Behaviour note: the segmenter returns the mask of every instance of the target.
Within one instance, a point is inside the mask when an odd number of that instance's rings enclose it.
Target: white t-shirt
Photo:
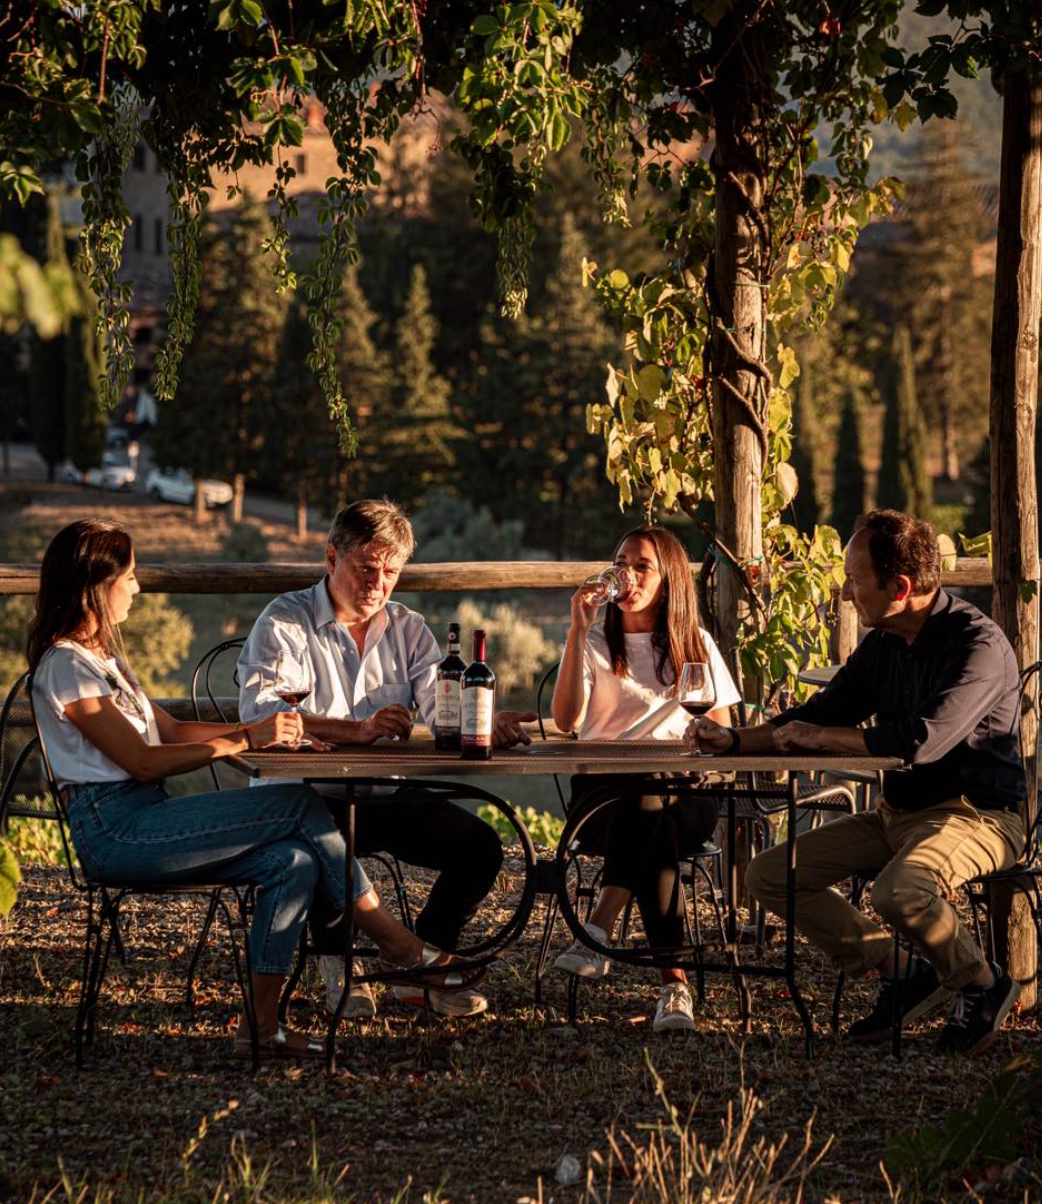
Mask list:
[[[681,740],[691,720],[673,696],[673,684],[663,684],[655,673],[656,657],[651,633],[626,634],[627,675],[621,679],[613,674],[603,623],[597,623],[588,633],[583,659],[584,707],[578,729],[579,739],[648,739]],[[709,634],[700,628],[716,688],[716,708],[739,703],[740,697],[724,660]]]
[[[161,744],[153,709],[134,678],[112,658],[105,658],[71,641],[61,640],[47,650],[38,665],[33,680],[33,700],[40,729],[55,777],[60,785],[78,783],[123,781],[131,776],[107,757],[78,730],[65,713],[64,705],[86,698],[112,696],[117,707],[149,744]]]

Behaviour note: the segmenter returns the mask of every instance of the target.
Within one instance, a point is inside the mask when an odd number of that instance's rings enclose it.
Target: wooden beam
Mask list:
[[[534,561],[507,562],[483,561],[412,564],[405,567],[397,587],[399,592],[467,592],[528,589],[574,589],[581,581],[605,568],[604,561],[580,562]],[[325,572],[322,563],[204,563],[139,564],[138,577],[144,591],[178,594],[253,594],[270,596],[313,585]],[[992,585],[991,565],[983,558],[960,558],[954,569],[942,573],[942,584],[953,587],[986,586]],[[0,596],[33,595],[38,591],[39,565],[0,565]],[[691,572],[697,575],[700,566],[692,563]]]

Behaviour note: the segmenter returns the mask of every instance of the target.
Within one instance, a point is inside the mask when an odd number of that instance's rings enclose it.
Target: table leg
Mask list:
[[[355,833],[355,805],[354,784],[349,781],[346,785],[345,797],[346,809],[344,834],[345,838],[345,929],[346,935],[344,955],[344,986],[336,1008],[328,1026],[326,1040],[326,1062],[328,1074],[336,1073],[336,1036],[340,1020],[346,1007],[346,1002],[350,991],[353,965],[354,931],[353,905],[354,887]]]
[[[727,850],[728,872],[728,904],[727,937],[728,956],[732,967],[732,977],[738,998],[740,1024],[743,1035],[748,1035],[751,1027],[751,994],[741,968],[737,927],[738,882],[736,850],[737,846],[737,834],[736,801],[734,791],[727,791]]]
[[[796,850],[796,840],[798,777],[796,771],[790,770],[788,774],[786,856],[786,922],[785,945],[785,975],[790,994],[804,1027],[807,1058],[812,1057],[814,1035],[813,1022],[797,983],[795,970]]]

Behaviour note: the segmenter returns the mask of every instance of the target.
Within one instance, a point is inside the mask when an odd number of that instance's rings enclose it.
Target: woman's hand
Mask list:
[[[580,634],[585,635],[596,620],[597,614],[599,608],[596,593],[589,585],[583,585],[573,595],[571,599],[571,629]]]
[[[729,726],[722,725],[707,716],[700,719],[693,719],[687,728],[686,736],[694,751],[719,755],[729,753],[734,745],[734,730]]]
[[[252,748],[261,749],[277,745],[295,745],[304,734],[303,716],[299,713],[287,711],[278,711],[267,718],[256,723],[245,726],[240,730],[248,733],[248,738]]]

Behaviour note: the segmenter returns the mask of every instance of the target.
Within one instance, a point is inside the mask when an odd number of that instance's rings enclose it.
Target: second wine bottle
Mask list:
[[[461,754],[463,759],[487,760],[492,758],[495,701],[495,675],[485,661],[486,649],[486,639],[484,630],[479,629],[474,631],[473,648],[473,661],[464,672],[461,683]]]

